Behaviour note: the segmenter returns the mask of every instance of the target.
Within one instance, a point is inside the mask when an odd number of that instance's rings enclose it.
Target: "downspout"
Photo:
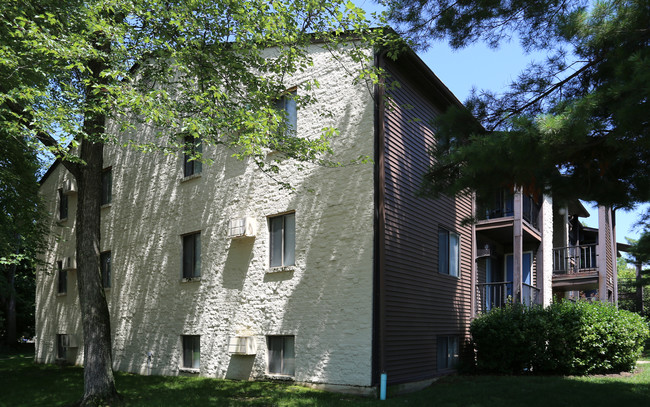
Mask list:
[[[475,222],[472,222],[471,229],[471,281],[470,288],[471,292],[470,297],[470,322],[475,318],[477,309],[476,302],[476,295],[477,273],[477,252],[476,237]],[[476,220],[475,205],[475,194],[472,194],[471,201],[471,211],[472,215]]]
[[[522,193],[521,189],[517,188],[514,193],[513,200],[514,213],[513,230],[513,301],[516,303],[523,303],[522,292],[523,262],[522,258],[523,248],[522,203]]]
[[[385,165],[384,159],[385,137],[385,103],[384,99],[385,95],[384,78],[382,77],[374,88],[374,102],[375,174],[375,285],[375,320],[376,324],[375,339],[375,362],[373,382],[379,382],[381,394],[385,394],[386,378],[385,336],[386,328],[386,305],[385,282]],[[384,67],[384,51],[377,51],[374,56],[374,67]]]

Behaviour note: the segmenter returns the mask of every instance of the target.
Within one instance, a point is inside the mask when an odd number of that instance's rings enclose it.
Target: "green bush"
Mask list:
[[[637,314],[618,309],[606,303],[580,301],[575,303],[564,301],[545,308],[537,306],[529,308],[519,305],[512,305],[493,310],[475,319],[471,325],[472,342],[476,353],[476,367],[479,371],[506,374],[520,374],[528,372],[539,374],[572,374],[577,375],[627,371],[632,370],[643,349],[644,342],[650,335],[646,321]]]

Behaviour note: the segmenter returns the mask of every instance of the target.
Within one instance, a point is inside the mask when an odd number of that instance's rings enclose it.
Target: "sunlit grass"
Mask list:
[[[650,364],[642,364],[635,375],[575,377],[543,376],[452,376],[441,379],[425,390],[407,395],[391,395],[387,401],[319,391],[286,383],[234,381],[195,377],[177,377],[145,376],[116,372],[117,386],[127,406],[271,406],[294,407],[329,406],[434,406],[439,407],[472,406],[479,407],[502,406],[608,406],[614,405],[631,406],[650,405]],[[33,354],[0,355],[0,406],[68,406],[79,398],[83,390],[83,370],[78,367],[33,364]]]

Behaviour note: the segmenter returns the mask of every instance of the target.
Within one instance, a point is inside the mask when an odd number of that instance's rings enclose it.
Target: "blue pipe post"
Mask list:
[[[385,373],[381,373],[380,382],[380,400],[386,400],[387,374]]]

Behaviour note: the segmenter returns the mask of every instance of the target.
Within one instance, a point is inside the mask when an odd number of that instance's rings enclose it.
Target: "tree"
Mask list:
[[[650,180],[647,169],[650,158],[650,105],[648,101],[650,77],[650,5],[648,0],[606,0],[601,2],[546,0],[429,1],[395,0],[392,4],[392,16],[414,40],[448,39],[452,46],[461,47],[481,39],[493,47],[506,40],[518,39],[526,50],[545,51],[548,56],[545,61],[531,64],[510,86],[508,91],[500,95],[488,92],[474,93],[466,103],[467,109],[452,108],[437,120],[438,143],[432,153],[435,160],[425,177],[422,190],[425,195],[453,194],[475,192],[479,200],[497,189],[519,187],[532,194],[552,193],[556,200],[579,198],[616,208],[628,208],[650,199]]]
[[[7,344],[16,344],[18,322],[23,331],[33,329],[34,277],[34,267],[37,255],[42,246],[42,228],[39,222],[42,215],[39,204],[37,175],[39,164],[35,150],[22,139],[12,139],[0,127],[0,299],[1,308],[0,320],[4,319],[4,324],[0,324],[0,330],[4,329],[4,338]],[[19,321],[19,315],[24,317]]]
[[[200,138],[203,143],[231,149],[237,158],[251,157],[264,172],[275,173],[278,163],[264,165],[263,148],[271,147],[297,162],[320,161],[330,151],[328,141],[337,131],[327,128],[319,139],[312,140],[290,137],[285,118],[273,108],[273,102],[286,93],[285,77],[311,65],[307,47],[318,40],[334,55],[344,55],[359,63],[359,79],[377,78],[369,68],[367,53],[353,45],[360,40],[371,46],[383,35],[381,30],[369,30],[364,12],[344,0],[280,1],[253,0],[241,2],[218,0],[35,0],[26,5],[10,0],[0,4],[0,117],[9,130],[38,141],[56,156],[77,181],[78,207],[76,221],[77,273],[84,342],[84,392],[81,405],[111,403],[118,398],[113,377],[108,310],[100,278],[99,263],[101,177],[104,144],[118,141],[141,150],[162,149],[171,153],[184,151],[200,161],[200,153],[186,141]],[[144,145],[123,139],[142,126],[155,130],[158,140]],[[295,97],[298,106],[314,102],[310,89],[318,86],[317,80],[301,83],[306,92]]]

